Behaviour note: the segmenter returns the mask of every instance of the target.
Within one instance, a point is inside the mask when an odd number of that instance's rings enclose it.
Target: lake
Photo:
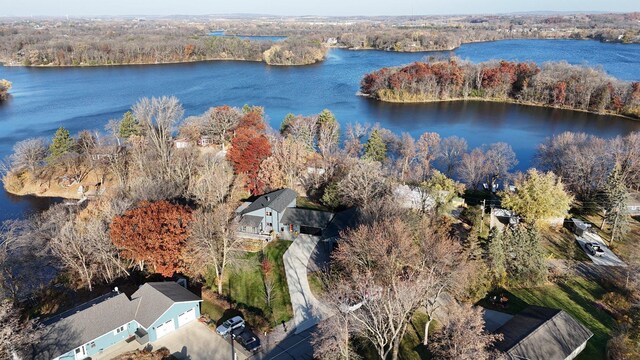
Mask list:
[[[398,133],[406,131],[417,137],[425,131],[436,131],[444,137],[454,135],[466,138],[471,147],[502,141],[510,143],[516,152],[522,169],[529,167],[537,145],[547,137],[565,131],[581,131],[607,137],[626,134],[640,128],[640,122],[609,116],[603,116],[571,111],[486,102],[455,102],[409,105],[387,104],[356,96],[362,76],[381,67],[402,65],[432,56],[455,56],[473,61],[482,61],[494,58],[540,62],[565,60],[570,63],[600,66],[609,73],[624,80],[640,81],[640,45],[607,44],[593,41],[565,40],[508,40],[496,42],[467,44],[451,52],[401,53],[332,49],[324,62],[310,66],[294,67],[269,66],[262,63],[226,61],[160,65],[71,68],[42,68],[0,67],[0,77],[13,81],[12,98],[0,107],[0,158],[7,156],[15,142],[30,137],[42,136],[51,137],[57,127],[64,126],[74,133],[83,129],[102,129],[109,119],[118,118],[142,96],[176,95],[182,102],[187,116],[201,113],[212,106],[226,104],[237,106],[252,104],[265,107],[269,123],[276,128],[287,113],[313,114],[327,108],[333,111],[342,125],[356,121],[377,123]],[[15,217],[38,208],[31,199],[17,200],[0,191],[0,220]]]

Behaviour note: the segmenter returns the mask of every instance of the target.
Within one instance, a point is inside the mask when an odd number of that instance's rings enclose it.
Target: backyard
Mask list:
[[[266,319],[271,327],[292,318],[292,311],[286,277],[282,257],[292,242],[285,241],[272,241],[259,252],[242,254],[229,268],[223,287],[223,295],[233,302],[237,308],[242,309],[248,312]],[[213,319],[217,321],[232,316],[234,312],[226,309],[223,302],[205,299],[202,305],[202,312],[209,315]],[[268,277],[273,284],[270,305],[267,301],[264,269],[268,261]],[[211,279],[206,279],[212,284]]]

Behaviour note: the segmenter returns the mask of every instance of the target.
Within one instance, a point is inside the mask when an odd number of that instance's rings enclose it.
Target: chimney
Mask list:
[[[266,196],[266,200],[269,201],[270,201],[270,196]]]

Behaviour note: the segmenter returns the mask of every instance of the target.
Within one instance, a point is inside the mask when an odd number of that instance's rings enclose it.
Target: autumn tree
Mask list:
[[[187,207],[172,204],[166,200],[156,202],[141,202],[137,208],[127,211],[123,215],[115,217],[110,227],[110,233],[113,243],[120,249],[122,256],[138,263],[142,270],[146,262],[153,271],[168,277],[184,268],[184,258],[183,253],[185,244],[190,234],[189,228],[192,218],[191,212]]]
[[[229,140],[231,132],[239,125],[243,115],[239,109],[226,106],[210,108],[203,116],[204,122],[203,131],[203,135],[211,136],[216,142],[222,145],[224,151],[226,142]]]
[[[514,152],[509,144],[501,142],[489,145],[489,146],[485,152],[485,174],[486,182],[489,188],[490,189],[494,189],[498,183],[499,180],[504,179],[512,168],[518,164],[518,161]]]
[[[212,209],[221,204],[229,200],[235,181],[233,170],[228,162],[224,159],[217,158],[214,154],[210,156],[204,156],[198,168],[197,175],[191,178],[188,192],[191,198],[194,199],[199,206],[206,209]]]
[[[573,198],[572,196],[567,193],[561,179],[551,172],[542,173],[533,168],[527,171],[526,175],[518,177],[515,183],[516,188],[515,192],[505,191],[501,193],[503,207],[510,209],[523,218],[523,220],[530,224],[540,225],[553,218],[565,218],[568,214]]]
[[[69,131],[62,127],[60,127],[56,132],[49,147],[49,161],[55,161],[61,156],[70,152],[73,151],[76,143],[74,139],[70,135]]]
[[[441,330],[435,333],[433,341],[430,343],[429,348],[434,355],[439,359],[462,360],[487,360],[493,358],[491,348],[494,343],[501,339],[502,335],[498,335],[490,334],[485,331],[485,323],[482,315],[483,311],[482,307],[465,304],[459,304],[455,302],[449,306],[447,320],[443,325]]]
[[[298,184],[302,175],[304,174],[306,159],[310,153],[307,146],[301,142],[296,140],[292,137],[273,139],[271,147],[271,155],[261,163],[259,176],[261,182],[265,184],[269,189],[292,188]]]
[[[457,171],[460,178],[463,181],[473,189],[476,190],[480,189],[482,184],[485,179],[486,170],[485,166],[487,161],[485,153],[480,148],[475,148],[469,153],[465,153],[462,157]]]
[[[264,185],[260,180],[258,176],[262,162],[271,155],[271,146],[266,136],[251,128],[243,126],[237,129],[235,137],[231,140],[231,147],[227,153],[227,158],[233,165],[235,173],[246,175],[246,187],[251,193],[256,195],[261,193]]]
[[[399,355],[399,347],[410,320],[420,306],[428,306],[433,311],[437,306],[437,300],[444,290],[456,283],[456,269],[464,267],[461,250],[453,240],[434,228],[432,223],[425,219],[412,222],[405,216],[399,214],[391,219],[387,216],[368,225],[363,225],[344,234],[333,258],[335,268],[340,270],[341,282],[351,287],[350,297],[346,301],[353,327],[358,335],[370,341],[377,353],[380,359],[397,359]]]
[[[0,79],[0,102],[7,100],[7,99],[9,95],[8,93],[12,86],[12,83],[7,80],[3,79]]]
[[[387,154],[387,146],[382,138],[379,130],[375,128],[371,133],[367,142],[364,146],[364,154],[363,158],[374,161],[383,162],[386,158]]]

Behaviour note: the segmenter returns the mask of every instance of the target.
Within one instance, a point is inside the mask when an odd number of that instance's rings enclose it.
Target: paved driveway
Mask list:
[[[230,343],[210,329],[204,324],[198,321],[194,321],[150,344],[154,350],[164,347],[168,348],[175,357],[186,360],[226,360],[233,359],[232,354],[232,347]],[[135,342],[129,343],[123,342],[110,348],[108,351],[94,357],[97,360],[107,360],[123,353],[146,347]],[[247,358],[245,354],[237,348],[239,346],[236,342],[234,351],[237,355],[237,360],[243,360]]]
[[[591,259],[594,264],[604,266],[625,266],[627,265],[612,252],[601,238],[596,234],[586,233],[582,236],[576,236],[576,240],[587,255]],[[600,244],[602,249],[605,253],[601,256],[593,256],[586,250],[585,245],[591,242],[595,242]]]
[[[330,315],[330,310],[313,295],[310,289],[307,276],[307,267],[312,254],[319,241],[318,237],[300,234],[284,254],[283,258],[287,280],[294,316],[294,323],[296,327],[295,333],[297,334],[315,325],[321,320]]]

